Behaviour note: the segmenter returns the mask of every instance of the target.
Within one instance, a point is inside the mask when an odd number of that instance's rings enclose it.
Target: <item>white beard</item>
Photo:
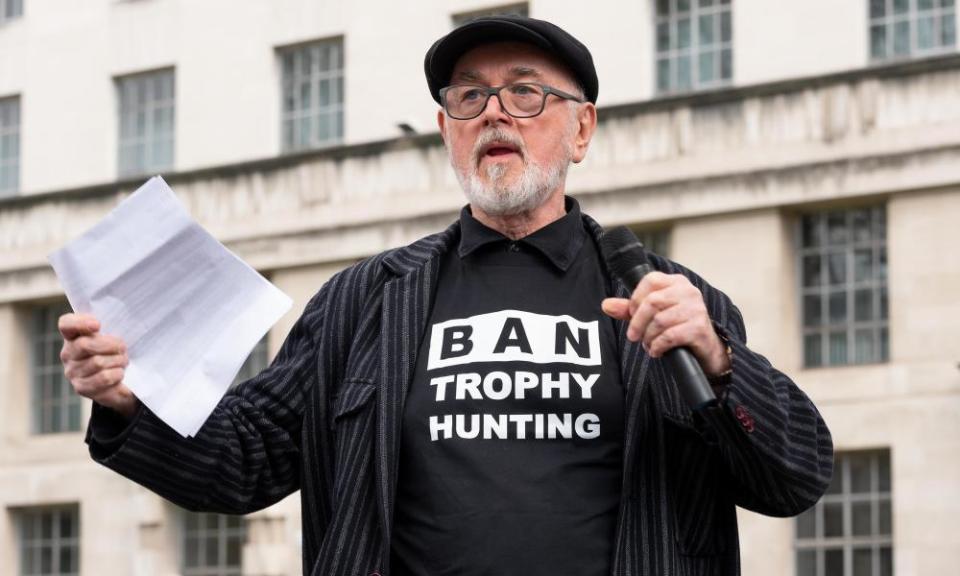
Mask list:
[[[531,211],[539,206],[556,190],[563,184],[572,156],[572,150],[565,146],[564,155],[547,165],[530,161],[524,145],[517,138],[498,130],[494,130],[481,135],[469,160],[470,164],[465,167],[457,165],[451,155],[451,162],[459,182],[470,204],[491,216],[509,216]],[[503,163],[492,163],[485,170],[486,181],[480,177],[478,161],[480,148],[485,144],[496,140],[509,142],[517,146],[521,159],[524,164],[520,177],[512,183],[507,181],[508,166]]]

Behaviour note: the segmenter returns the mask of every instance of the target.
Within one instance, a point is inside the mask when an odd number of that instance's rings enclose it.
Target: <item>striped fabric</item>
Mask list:
[[[187,509],[241,514],[262,508],[301,488],[303,515],[303,573],[317,576],[390,574],[389,553],[403,406],[436,285],[439,258],[459,238],[459,222],[443,232],[363,261],[335,276],[312,298],[270,368],[227,394],[195,439],[183,439],[143,408],[128,427],[105,409],[95,406],[87,436],[92,458]],[[733,348],[734,377],[721,396],[721,406],[704,418],[692,415],[660,361],[648,358],[642,348],[625,340],[625,323],[620,323],[620,360],[627,412],[622,496],[612,573],[621,576],[707,576],[740,574],[735,505],[773,516],[792,516],[813,505],[825,490],[832,474],[832,443],[828,430],[813,404],[788,378],[746,347],[742,317],[727,297],[681,266],[651,254],[652,264],[665,272],[686,274],[702,292],[715,326]],[[584,215],[587,228],[596,239],[602,231],[600,226]],[[611,279],[612,292],[627,296],[626,287]]]

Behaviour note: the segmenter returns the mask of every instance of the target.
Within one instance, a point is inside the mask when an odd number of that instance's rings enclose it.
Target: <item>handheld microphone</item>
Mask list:
[[[609,269],[633,291],[647,273],[653,270],[648,261],[644,246],[628,228],[621,226],[605,232],[600,239],[600,249]],[[716,403],[716,397],[702,369],[693,354],[685,347],[676,347],[663,354],[663,359],[674,378],[681,393],[688,404],[694,411],[698,412]]]

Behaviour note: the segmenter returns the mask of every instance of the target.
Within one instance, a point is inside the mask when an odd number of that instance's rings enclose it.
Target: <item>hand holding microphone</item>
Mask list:
[[[629,321],[627,339],[641,342],[648,354],[654,358],[663,357],[688,403],[693,409],[698,410],[716,401],[706,375],[715,376],[723,374],[731,368],[725,345],[714,329],[700,291],[683,274],[667,274],[651,269],[642,245],[628,229],[619,227],[606,232],[601,240],[601,250],[610,270],[634,291],[630,298],[607,298],[602,303],[603,312],[614,318]]]

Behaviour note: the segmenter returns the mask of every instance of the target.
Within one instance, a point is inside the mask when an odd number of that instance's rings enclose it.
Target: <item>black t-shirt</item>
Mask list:
[[[599,308],[608,290],[596,246],[585,230],[576,201],[567,198],[567,215],[519,241],[512,241],[475,220],[466,208],[461,214],[461,236],[458,248],[443,255],[434,303],[405,407],[393,536],[393,572],[398,576],[609,575],[621,488],[624,411],[613,322]]]

